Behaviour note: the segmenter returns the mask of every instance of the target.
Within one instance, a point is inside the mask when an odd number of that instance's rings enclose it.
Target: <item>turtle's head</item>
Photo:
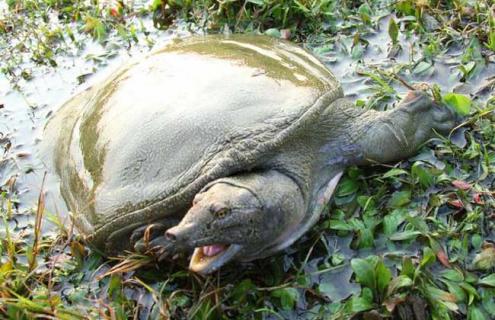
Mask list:
[[[193,205],[179,225],[168,230],[165,235],[171,240],[176,242],[178,246],[195,247],[190,263],[190,270],[205,274],[213,272],[232,259],[248,255],[253,248],[259,246],[267,236],[264,226],[266,224],[263,204],[256,194],[244,187],[230,184],[225,182],[219,182],[209,186],[196,195],[193,201]]]
[[[263,192],[259,192],[247,180],[221,179],[208,185],[194,198],[193,205],[179,224],[166,232],[166,236],[180,247],[195,248],[188,267],[193,271],[203,274],[207,274],[213,272],[231,260],[249,261],[263,256],[266,249],[276,245],[289,228],[288,224],[291,224],[291,215],[285,215],[282,207],[273,205],[272,199],[277,199],[277,195],[267,199]]]

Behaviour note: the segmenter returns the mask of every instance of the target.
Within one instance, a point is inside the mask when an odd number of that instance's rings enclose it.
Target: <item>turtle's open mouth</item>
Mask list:
[[[240,245],[232,244],[228,245],[224,244],[212,244],[207,246],[199,247],[195,248],[189,264],[189,269],[195,272],[203,274],[208,274],[213,272],[217,270],[222,266],[231,260],[240,251],[242,247]]]

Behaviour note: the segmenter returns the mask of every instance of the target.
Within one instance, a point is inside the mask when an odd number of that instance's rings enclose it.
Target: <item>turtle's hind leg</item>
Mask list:
[[[456,117],[452,111],[445,106],[436,104],[426,93],[416,91],[412,91],[407,94],[398,107],[390,111],[384,112],[379,112],[369,111],[364,114],[361,121],[356,121],[355,131],[357,132],[356,139],[356,143],[361,146],[363,157],[362,161],[366,163],[385,163],[395,161],[406,158],[414,154],[421,145],[431,138],[435,137],[436,133],[445,134],[454,127],[456,121]]]

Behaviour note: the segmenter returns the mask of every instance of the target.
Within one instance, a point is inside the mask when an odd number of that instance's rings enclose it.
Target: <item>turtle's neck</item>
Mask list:
[[[316,136],[320,136],[323,140],[318,150],[320,162],[320,169],[327,167],[340,167],[344,168],[350,165],[356,164],[360,164],[364,162],[364,155],[361,142],[374,121],[370,121],[377,116],[377,112],[372,110],[367,110],[356,107],[352,102],[345,98],[339,98],[323,111],[317,128],[318,132]]]

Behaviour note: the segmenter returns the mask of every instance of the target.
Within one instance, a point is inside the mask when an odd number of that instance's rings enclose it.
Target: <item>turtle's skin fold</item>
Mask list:
[[[262,36],[235,35],[195,37],[177,41],[143,59],[128,64],[112,74],[107,80],[75,96],[58,111],[46,128],[47,149],[61,181],[61,190],[78,228],[90,244],[111,255],[127,249],[158,253],[161,258],[195,250],[189,267],[196,272],[209,273],[231,260],[250,260],[267,256],[290,245],[314,224],[328,201],[345,167],[353,164],[384,163],[406,158],[437,132],[444,133],[454,126],[454,117],[449,109],[435,104],[424,92],[410,92],[396,109],[385,112],[359,109],[344,98],[342,88],[333,74],[311,54],[289,42]]]

